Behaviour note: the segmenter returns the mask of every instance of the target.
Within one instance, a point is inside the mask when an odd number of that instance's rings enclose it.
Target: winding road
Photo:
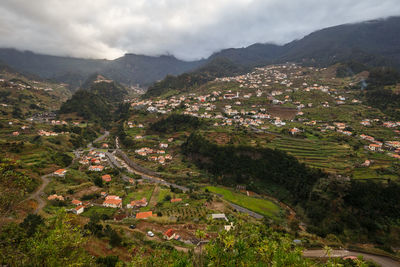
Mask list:
[[[252,217],[256,218],[257,219],[261,219],[265,217],[262,215],[247,209],[241,206],[239,206],[228,201],[227,201],[233,208],[240,212],[245,213],[246,213]]]
[[[358,252],[346,250],[332,250],[330,256],[331,257],[335,257],[356,256],[361,256],[366,260],[370,260],[375,262],[383,267],[399,267],[400,263],[388,257]],[[325,250],[306,250],[302,253],[304,257],[313,258],[328,258],[328,255],[327,255]]]
[[[135,169],[130,166],[122,159],[118,158],[112,153],[107,152],[106,155],[109,159],[112,165],[116,166],[116,167],[120,168],[124,167],[130,173],[136,174],[141,176],[141,178],[148,181],[152,183],[156,183],[171,187],[173,187],[181,190],[185,192],[189,191],[189,188],[183,186],[168,182],[159,177],[151,176],[144,173]],[[123,174],[123,178],[125,181],[129,181],[129,177]]]

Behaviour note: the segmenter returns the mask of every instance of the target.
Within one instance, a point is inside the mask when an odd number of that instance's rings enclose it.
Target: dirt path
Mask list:
[[[364,253],[345,250],[332,250],[331,253],[330,257],[335,257],[356,256],[362,256],[364,259],[374,261],[374,262],[379,264],[383,267],[398,267],[400,266],[400,262],[394,260],[388,257]],[[325,250],[306,250],[302,253],[304,257],[317,258],[329,258],[326,254]]]
[[[125,226],[118,225],[118,227],[130,232],[140,232],[144,234],[144,239],[151,241],[155,241],[161,243],[163,243],[167,240],[161,239],[156,235],[155,235],[152,237],[148,236],[146,231],[145,230],[137,229],[130,229],[129,227]],[[189,250],[189,248],[185,247],[178,246],[174,244],[173,245],[173,246],[176,250],[186,252],[186,254]],[[194,251],[196,252],[194,253],[199,253],[199,247],[195,247]]]
[[[49,184],[50,180],[46,177],[48,177],[53,174],[48,174],[40,177],[42,181],[42,183],[38,189],[33,193],[29,196],[28,200],[35,200],[38,204],[34,212],[32,213],[36,214],[41,210],[43,209],[46,203],[41,197],[42,193],[43,194],[45,187]]]
[[[151,207],[155,207],[157,203],[159,194],[160,192],[160,187],[156,184],[155,188],[154,189],[151,197],[149,201],[149,206]]]
[[[50,179],[47,178],[53,175],[53,173],[49,173],[51,174],[47,174],[40,177],[42,181],[42,183],[39,188],[26,199],[27,200],[35,200],[38,204],[36,208],[33,213],[36,214],[42,210],[45,206],[46,205],[46,201],[41,197],[43,195],[45,187],[50,183]],[[103,135],[96,139],[95,141],[102,140],[110,134],[107,130]],[[71,163],[66,169],[70,167],[75,161],[78,155],[77,150],[75,150],[74,152],[73,150],[74,158]],[[90,148],[92,145],[91,144],[90,142]]]

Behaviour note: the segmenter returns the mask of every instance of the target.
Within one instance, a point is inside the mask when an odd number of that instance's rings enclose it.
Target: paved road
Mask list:
[[[141,178],[148,181],[152,183],[156,183],[161,184],[167,186],[171,186],[175,188],[179,189],[185,192],[189,191],[189,188],[172,183],[166,181],[159,177],[151,176],[150,176],[132,168],[125,163],[121,158],[119,162],[113,153],[106,152],[106,156],[110,159],[111,164],[119,168],[123,167],[127,169],[128,172],[136,174],[141,176]],[[124,181],[129,181],[129,177],[125,176],[123,176]]]
[[[105,131],[104,134],[97,138],[92,142],[87,145],[87,148],[92,149],[93,147],[93,143],[95,143],[99,142],[103,140],[108,136],[109,136],[109,131]]]
[[[262,219],[264,216],[255,212],[252,211],[245,208],[232,203],[228,201],[227,201],[230,205],[238,211],[244,213],[246,213],[253,217],[257,219]]]
[[[379,264],[384,267],[399,267],[400,263],[388,257],[381,256],[370,254],[364,253],[345,250],[332,250],[331,255],[329,256],[334,257],[357,256],[362,256],[364,259],[373,261],[378,264]],[[325,250],[306,250],[302,253],[304,257],[317,258],[325,258],[329,257],[326,254]]]

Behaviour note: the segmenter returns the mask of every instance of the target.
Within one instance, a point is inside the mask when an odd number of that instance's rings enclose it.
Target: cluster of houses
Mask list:
[[[140,148],[141,149],[136,149],[135,152],[136,153],[141,156],[146,157],[147,157],[148,160],[157,162],[161,164],[165,164],[167,160],[168,161],[172,160],[172,156],[170,154],[166,154],[166,152],[164,149],[168,148],[169,144],[167,143],[160,143],[159,146],[160,149],[154,149],[146,147]],[[167,140],[172,143],[173,139],[173,137]],[[157,155],[154,154],[159,154]]]
[[[58,136],[60,134],[68,134],[68,132],[62,132],[58,133],[51,131],[39,130],[38,133],[38,135],[43,136],[47,136],[45,137],[52,136]]]
[[[303,115],[302,108],[306,107],[310,108],[313,107],[313,103],[307,103],[293,102],[287,94],[295,91],[302,90],[307,91],[318,90],[332,96],[332,103],[339,100],[342,105],[347,99],[345,95],[338,95],[337,90],[333,89],[326,85],[322,85],[315,83],[310,85],[304,81],[305,79],[304,68],[293,64],[285,64],[257,68],[252,72],[246,74],[233,77],[216,78],[215,82],[230,82],[239,83],[240,90],[231,89],[224,92],[216,91],[206,94],[200,94],[190,93],[186,95],[174,96],[167,99],[153,100],[137,100],[132,101],[131,106],[136,107],[144,107],[150,112],[169,113],[175,108],[183,105],[184,109],[183,113],[187,115],[215,120],[214,126],[229,126],[236,124],[248,127],[252,126],[261,128],[264,123],[269,122],[279,127],[287,124],[279,118],[272,118],[261,105],[253,105],[251,111],[241,107],[242,102],[254,97],[260,97],[265,93],[268,100],[265,104],[269,102],[273,104],[282,104],[290,102],[297,107],[299,116]],[[219,101],[231,101],[233,104],[226,104],[225,107],[218,108],[216,103]],[[319,72],[323,69],[309,67],[309,71]],[[324,107],[331,106],[327,101],[320,104]],[[285,88],[283,89],[275,89],[271,91],[269,88]],[[135,127],[131,123],[128,127]],[[254,92],[249,92],[249,90],[254,89]],[[293,87],[295,83],[297,87]]]
[[[107,161],[107,159],[105,153],[96,151],[95,150],[91,150],[86,156],[81,157],[79,163],[83,165],[87,165],[89,169],[87,170],[100,172],[104,170],[105,166],[104,166]]]

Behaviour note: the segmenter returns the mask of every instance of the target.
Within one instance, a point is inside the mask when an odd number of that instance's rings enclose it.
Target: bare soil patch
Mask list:
[[[297,109],[293,108],[283,107],[270,105],[267,108],[268,113],[273,117],[278,117],[285,120],[293,120],[297,113]]]
[[[82,190],[74,194],[73,197],[78,199],[84,196],[85,195],[92,194],[98,192],[100,192],[102,189],[100,187],[94,186],[89,186],[91,187]]]

